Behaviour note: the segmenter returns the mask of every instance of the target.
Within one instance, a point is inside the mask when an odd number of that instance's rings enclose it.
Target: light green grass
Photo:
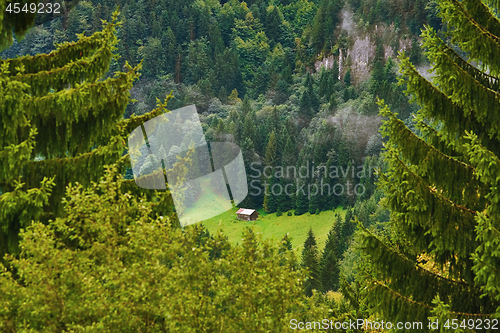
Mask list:
[[[288,217],[286,212],[281,216],[277,218],[276,213],[270,214],[265,213],[263,209],[257,209],[260,215],[257,221],[252,222],[242,221],[236,218],[237,207],[220,215],[202,222],[212,235],[220,229],[229,239],[231,244],[241,243],[242,235],[245,228],[249,226],[257,233],[262,233],[263,238],[269,239],[280,240],[287,232],[292,239],[292,245],[295,251],[300,251],[307,236],[308,231],[312,227],[320,252],[323,248],[329,231],[336,220],[335,214],[340,214],[343,218],[345,215],[345,211],[340,207],[333,211],[324,211],[317,215],[311,215],[308,213],[298,216],[293,215]]]
[[[203,220],[203,216],[212,216],[216,214],[221,211],[231,209],[232,205],[228,200],[227,193],[226,197],[214,191],[208,180],[201,183],[201,194],[197,200],[192,204],[193,206],[186,209],[183,214],[183,218],[188,219],[192,221],[199,221]]]

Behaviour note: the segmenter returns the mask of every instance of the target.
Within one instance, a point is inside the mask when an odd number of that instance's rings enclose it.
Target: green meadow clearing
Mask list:
[[[202,222],[211,234],[215,234],[219,229],[228,237],[230,242],[234,244],[241,242],[243,230],[247,227],[252,227],[256,233],[262,234],[263,238],[268,239],[280,240],[287,232],[292,239],[293,249],[300,252],[309,230],[312,226],[318,245],[318,250],[322,250],[328,234],[336,219],[336,214],[340,214],[344,219],[346,211],[339,206],[335,211],[324,211],[317,215],[307,213],[299,216],[287,216],[286,212],[281,216],[276,216],[276,213],[268,214],[262,208],[258,209],[260,215],[257,221],[248,222],[236,219],[236,212],[239,208],[234,208],[222,214]]]

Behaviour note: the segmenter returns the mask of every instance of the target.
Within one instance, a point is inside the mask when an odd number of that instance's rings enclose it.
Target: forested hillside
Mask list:
[[[0,332],[166,332],[175,331],[279,332],[297,328],[291,323],[319,321],[326,317],[331,323],[362,319],[424,324],[417,330],[434,331],[429,322],[440,322],[438,328],[468,331],[490,331],[499,316],[498,167],[498,117],[500,25],[496,0],[265,0],[244,2],[237,0],[102,0],[70,2],[61,16],[13,14],[6,0],[0,0],[0,48],[0,228]],[[133,129],[167,111],[195,104],[207,142],[231,142],[241,147],[249,194],[232,210],[210,220],[210,233],[203,223],[180,228],[181,208],[173,204],[172,188],[160,192],[135,186],[132,166],[146,179],[160,160],[144,153],[153,141],[144,141],[139,159],[133,159],[126,141]],[[184,178],[195,152],[181,152],[183,143],[161,152]],[[186,201],[204,198],[215,203],[215,192],[199,183],[188,183],[180,197]],[[258,224],[239,220],[234,214],[239,207],[261,210]],[[256,231],[271,226],[281,239],[267,240]],[[288,231],[289,223],[302,223],[298,243]],[[193,130],[185,125],[176,127],[170,135],[180,137]],[[223,229],[229,224],[240,233],[230,242]],[[350,331],[379,331],[365,323]],[[322,228],[305,226],[311,220]]]
[[[396,54],[404,49],[415,63],[425,63],[418,40],[419,29],[426,23],[440,27],[434,3],[426,1],[348,1],[240,2],[235,0],[221,3],[217,1],[119,2],[81,1],[68,15],[33,29],[24,41],[5,52],[4,56],[13,56],[15,52],[32,54],[51,51],[51,43],[75,39],[77,33],[90,34],[100,29],[100,22],[117,5],[121,7],[123,24],[118,30],[118,61],[111,65],[112,71],[122,68],[124,63],[136,64],[143,60],[142,76],[131,91],[137,102],[129,104],[125,116],[143,114],[156,106],[156,100],[173,90],[174,97],[167,106],[171,109],[194,103],[202,117],[206,138],[210,141],[231,141],[241,146],[244,153],[248,182],[253,189],[243,206],[258,207],[264,204],[267,212],[294,210],[295,214],[333,209],[338,206],[353,206],[358,199],[368,199],[374,192],[374,169],[380,165],[376,156],[382,147],[382,139],[378,131],[380,121],[375,97],[382,98],[405,120],[413,110],[397,81]],[[296,192],[297,188],[315,188],[325,182],[332,188],[330,192],[311,196],[303,190],[293,195],[266,195],[278,180],[282,189],[290,183],[289,192]],[[275,179],[262,172],[266,166],[308,168],[307,178],[291,175]],[[339,169],[337,174],[318,174],[320,168],[326,170]],[[338,195],[331,195],[335,184],[343,184],[337,191]]]

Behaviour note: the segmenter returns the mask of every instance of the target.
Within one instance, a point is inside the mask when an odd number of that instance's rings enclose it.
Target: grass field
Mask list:
[[[232,204],[229,201],[229,197],[227,193],[225,195],[215,192],[208,179],[201,179],[201,194],[197,200],[191,204],[192,206],[188,208],[184,211],[183,216],[186,220],[197,221],[202,221],[204,216],[215,216],[218,212],[225,211],[232,208]]]
[[[340,214],[343,218],[346,212],[340,207],[333,211],[324,211],[317,215],[312,215],[308,213],[298,216],[293,215],[288,217],[286,212],[281,216],[277,218],[276,213],[268,214],[262,209],[258,209],[260,215],[257,221],[249,222],[238,220],[236,217],[237,208],[234,208],[220,215],[202,222],[212,235],[219,229],[229,238],[230,243],[235,244],[241,242],[243,230],[247,227],[253,228],[256,233],[261,233],[264,238],[269,239],[280,240],[287,232],[292,239],[293,249],[300,252],[310,227],[312,228],[317,240],[319,251],[323,249],[328,233],[336,219],[335,215]]]

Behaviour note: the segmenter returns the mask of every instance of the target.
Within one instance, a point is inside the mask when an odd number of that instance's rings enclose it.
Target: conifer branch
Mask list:
[[[145,122],[158,116],[168,111],[166,108],[169,100],[174,97],[171,91],[169,95],[168,94],[162,104],[158,99],[157,103],[157,107],[151,111],[144,114],[140,116],[135,116],[135,114],[131,115],[131,117],[127,119],[123,120],[118,123],[118,127],[120,128],[122,135],[127,135],[134,129],[141,124],[145,123]]]
[[[438,36],[435,30],[429,26],[425,26],[422,36],[425,40],[424,45],[429,48],[435,48],[439,50],[444,54],[447,55],[450,61],[474,78],[482,85],[496,92],[498,92],[500,88],[500,81],[498,77],[486,73],[478,69],[465,60],[460,56],[442,40]],[[434,57],[436,53],[429,51],[425,52],[431,57]]]
[[[390,247],[384,242],[381,240],[374,234],[367,229],[357,220],[358,227],[371,237],[373,239],[377,241],[378,245],[384,247],[386,250],[391,252],[396,255],[402,260],[406,262],[410,265],[416,270],[420,271],[434,279],[446,281],[454,284],[466,286],[473,289],[474,286],[467,282],[463,280],[460,281],[448,278],[434,272],[428,270],[422,267],[417,263],[414,262],[405,256],[400,252]]]
[[[439,86],[446,88],[454,94],[450,97],[453,101],[453,97],[459,90],[464,88],[464,85],[470,87],[469,91],[475,94],[470,98],[464,98],[456,99],[467,109],[475,110],[476,118],[483,124],[494,122],[490,126],[497,129],[500,122],[497,116],[496,122],[490,115],[492,110],[499,106],[500,94],[496,91],[487,86],[483,85],[480,81],[462,66],[458,65],[448,52],[440,50],[439,45],[439,41],[434,40],[433,36],[426,36],[424,30],[424,37],[427,37],[425,44],[431,49],[430,53],[431,60],[437,65],[433,66],[437,73],[446,71],[448,76],[439,75],[437,81]],[[461,76],[460,87],[456,81],[449,78],[456,78]],[[488,104],[486,101],[492,101]]]
[[[489,122],[478,122],[475,114],[471,114],[457,104],[443,92],[422,76],[410,62],[408,58],[401,54],[400,58],[401,64],[401,72],[403,76],[400,80],[400,84],[407,84],[406,94],[414,94],[416,100],[423,108],[419,110],[419,114],[429,119],[435,124],[439,124],[443,126],[443,131],[450,143],[462,137],[467,130],[473,130],[487,138],[492,135],[500,139],[500,132]]]
[[[385,284],[379,281],[373,281],[371,282],[385,289],[395,296],[401,299],[406,302],[416,305],[428,308],[429,309],[434,309],[434,307],[427,305],[427,304],[415,301],[409,298],[404,296],[397,292],[393,290]],[[494,314],[483,314],[477,313],[473,314],[462,312],[449,311],[450,314],[460,317],[493,317]]]
[[[496,43],[500,43],[500,38],[484,27],[481,26],[470,14],[462,3],[456,0],[443,0],[442,3],[446,3],[448,1],[454,6],[452,7],[444,7],[447,9],[452,9],[456,10],[458,8],[462,9],[459,11],[455,11],[460,15],[460,19],[465,18],[469,24],[465,24],[469,27],[474,27],[479,33],[488,37],[495,41]],[[451,13],[447,11],[445,15],[443,12],[442,16],[447,19],[453,24],[453,22],[459,22],[452,19],[457,18],[457,15],[446,15]]]
[[[33,95],[39,96],[48,93],[51,88],[57,91],[65,88],[69,85],[71,88],[75,88],[76,84],[80,84],[83,81],[94,81],[98,79],[108,71],[110,61],[113,55],[109,46],[105,45],[89,58],[83,58],[68,64],[62,67],[56,68],[49,71],[40,71],[36,73],[29,73],[25,74],[19,73],[12,78],[27,83],[30,85],[29,92]]]
[[[423,185],[423,187],[427,188],[429,191],[431,193],[440,199],[461,210],[469,213],[473,215],[477,215],[477,211],[472,210],[465,207],[456,203],[445,197],[440,193],[432,186],[431,186],[424,181],[420,176],[415,173],[393,152],[391,154],[394,159],[398,161],[400,165],[404,168],[406,172],[410,173],[417,182]]]
[[[18,75],[16,68],[24,67],[24,73],[37,73],[41,71],[50,71],[54,69],[62,67],[73,61],[83,58],[87,58],[96,52],[102,45],[103,41],[115,39],[114,34],[115,28],[118,24],[115,17],[111,22],[106,24],[103,30],[95,33],[88,37],[82,36],[78,41],[72,42],[67,42],[57,45],[57,49],[47,54],[38,54],[34,56],[29,55],[11,59],[0,60],[0,65],[7,64],[11,75]]]
[[[468,13],[486,30],[490,32],[496,36],[500,36],[500,21],[495,15],[491,8],[484,3],[491,2],[495,2],[497,1],[482,0],[484,1],[465,0],[461,0]],[[493,6],[498,7],[498,4]]]
[[[453,33],[453,41],[457,42],[462,49],[470,52],[470,58],[476,60],[488,67],[494,75],[498,74],[500,69],[500,64],[498,61],[498,55],[500,51],[500,37],[496,36],[477,23],[470,15],[461,3],[456,0],[443,0],[438,2],[440,9],[440,16],[454,28]]]
[[[408,160],[411,164],[419,166],[419,174],[426,175],[426,179],[445,190],[450,197],[455,196],[454,201],[459,200],[464,206],[478,192],[480,187],[478,181],[471,184],[469,179],[474,179],[474,168],[473,167],[446,154],[429,144],[406,127],[403,121],[399,120],[382,101],[378,105],[383,106],[380,112],[381,115],[390,118],[384,121],[381,130],[382,135],[389,136],[389,143],[398,146],[403,157]],[[463,186],[465,191],[454,191],[457,181],[460,182],[464,180]],[[443,173],[429,172],[440,168],[444,168],[449,171]]]

